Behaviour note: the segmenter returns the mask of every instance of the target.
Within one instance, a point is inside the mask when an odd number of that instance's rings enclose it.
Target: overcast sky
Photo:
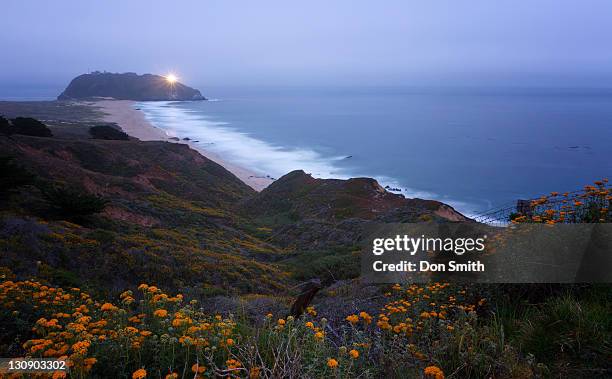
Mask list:
[[[330,85],[424,85],[477,85],[482,83],[540,85],[612,85],[612,0],[457,0],[397,1],[323,0],[295,1],[277,0],[240,1],[72,0],[37,1],[29,0],[3,0],[0,4],[0,85],[64,84],[74,76],[93,70],[163,73],[175,71],[185,83],[199,86],[214,85]]]

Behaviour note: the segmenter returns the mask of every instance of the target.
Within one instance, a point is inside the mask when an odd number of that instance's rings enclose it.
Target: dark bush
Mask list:
[[[48,202],[65,216],[73,218],[79,218],[101,212],[105,207],[108,201],[96,195],[92,194],[80,189],[54,185],[41,186],[41,191]]]
[[[18,134],[25,135],[43,137],[52,137],[52,133],[46,125],[38,120],[33,118],[25,117],[18,117],[12,120],[12,129],[14,134]]]
[[[0,134],[4,134],[7,135],[12,134],[12,129],[10,124],[8,120],[2,116],[0,116]]]
[[[0,194],[5,194],[25,185],[29,185],[34,183],[35,176],[23,167],[15,163],[13,157],[4,156],[0,156]]]
[[[125,133],[111,126],[107,125],[100,125],[89,128],[89,132],[94,139],[115,140],[128,140],[129,136]]]

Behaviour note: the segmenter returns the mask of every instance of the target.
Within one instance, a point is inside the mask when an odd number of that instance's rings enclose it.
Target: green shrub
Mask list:
[[[64,215],[68,217],[78,218],[88,216],[102,211],[105,207],[108,201],[98,196],[79,189],[52,185],[41,187],[42,194],[50,204]]]
[[[8,120],[2,116],[0,116],[0,134],[3,134],[7,135],[12,134],[12,129]]]
[[[52,133],[46,125],[38,120],[33,118],[25,117],[18,117],[12,120],[12,132],[15,134],[43,137],[52,137]]]
[[[310,252],[290,259],[285,262],[290,270],[292,270],[296,279],[301,280],[305,280],[313,278],[318,278],[324,281],[335,280],[349,279],[358,277],[360,272],[360,263],[359,256],[357,256],[350,250],[333,249],[330,251]]]
[[[5,157],[0,157],[0,194],[5,194],[23,186],[33,184],[35,176],[26,169],[15,163],[13,157],[3,156]]]
[[[94,139],[115,140],[128,140],[129,136],[125,133],[119,130],[108,125],[100,125],[89,128],[89,132]]]

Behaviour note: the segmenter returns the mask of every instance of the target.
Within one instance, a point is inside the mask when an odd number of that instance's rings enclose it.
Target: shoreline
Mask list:
[[[226,161],[216,153],[207,150],[190,141],[172,139],[164,130],[153,125],[147,120],[143,111],[134,108],[135,101],[129,100],[100,100],[93,102],[87,102],[84,104],[99,108],[104,114],[103,121],[116,124],[127,134],[142,141],[162,141],[185,144],[197,151],[202,155],[220,165],[240,179],[243,182],[258,192],[262,190],[272,183],[272,179],[260,175],[248,169]]]

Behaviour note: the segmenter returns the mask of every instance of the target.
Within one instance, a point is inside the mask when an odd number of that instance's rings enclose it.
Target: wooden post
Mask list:
[[[290,311],[290,315],[296,318],[303,314],[306,309],[312,301],[317,292],[322,288],[321,281],[318,279],[314,279],[304,284],[302,291],[298,296],[292,306]]]

